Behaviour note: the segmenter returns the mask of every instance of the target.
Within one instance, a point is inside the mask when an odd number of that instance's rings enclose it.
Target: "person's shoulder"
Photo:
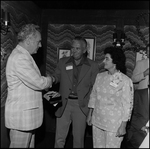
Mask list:
[[[136,68],[141,69],[145,68],[146,65],[144,64],[147,64],[147,59],[142,59],[144,60],[138,60],[135,65]]]
[[[13,59],[12,58],[16,60],[20,57],[24,56],[24,54],[15,47],[11,52],[9,56],[9,59]]]
[[[60,58],[58,62],[60,63],[58,64],[63,64],[67,62],[68,62],[71,57],[63,57],[61,58]]]
[[[131,78],[125,74],[123,73],[121,73],[121,75],[124,81],[132,82]]]
[[[58,60],[64,61],[67,60],[71,58],[70,56],[66,57],[63,57]]]
[[[95,61],[88,58],[86,59],[90,62],[89,63],[97,65],[99,64]]]
[[[90,62],[94,62],[96,61],[89,59],[91,58],[86,57],[86,59]]]
[[[146,61],[148,60],[145,59],[141,59],[143,60],[138,60],[136,63],[136,65],[142,64]]]
[[[99,72],[97,75],[97,76],[102,77],[106,76],[107,75],[107,71],[102,71],[104,72]]]

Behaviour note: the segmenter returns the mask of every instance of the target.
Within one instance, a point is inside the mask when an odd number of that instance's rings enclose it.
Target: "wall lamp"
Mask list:
[[[117,30],[117,28],[113,34],[113,45],[119,47],[123,47],[123,46],[125,43],[126,36],[124,32],[121,30]]]
[[[1,8],[1,34],[6,35],[9,30],[8,30],[10,26],[9,23],[10,25],[10,16],[9,12],[5,11]]]

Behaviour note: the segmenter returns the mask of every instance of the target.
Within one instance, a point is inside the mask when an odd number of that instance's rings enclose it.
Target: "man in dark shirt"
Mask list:
[[[56,123],[56,131],[55,144],[55,148],[63,148],[65,144],[66,136],[67,138],[69,128],[71,123],[72,123],[73,136],[73,148],[84,148],[84,137],[86,125],[86,120],[89,110],[87,105],[89,100],[89,96],[91,92],[91,90],[95,81],[96,76],[99,70],[98,68],[98,64],[92,60],[88,59],[85,55],[84,53],[86,52],[87,48],[87,43],[85,39],[81,37],[78,36],[73,39],[72,44],[72,56],[68,57],[61,58],[57,66],[53,75],[55,82],[56,83],[60,82],[59,94],[60,93],[62,97],[62,106],[58,108],[58,109],[55,114],[57,118]]]

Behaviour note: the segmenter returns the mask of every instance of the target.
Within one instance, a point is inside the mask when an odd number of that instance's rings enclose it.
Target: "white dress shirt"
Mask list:
[[[144,72],[148,67],[149,69],[149,58],[146,59],[137,61],[136,65],[133,71],[132,78],[132,79],[134,83],[139,83],[137,89],[143,89],[148,88],[149,80],[149,76],[148,74],[145,78],[144,76]]]

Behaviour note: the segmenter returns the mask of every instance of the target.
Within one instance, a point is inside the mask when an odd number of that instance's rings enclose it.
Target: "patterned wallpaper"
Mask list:
[[[86,37],[94,37],[96,40],[96,48],[95,61],[97,61],[98,62],[100,71],[104,71],[102,62],[104,57],[103,52],[104,48],[111,45],[113,41],[113,34],[115,27],[115,25],[110,25],[78,24],[53,24],[49,23],[48,25],[47,38],[47,45],[46,64],[46,72],[53,73],[54,70],[57,64],[58,59],[57,58],[57,48],[61,47],[64,48],[70,49],[70,45],[72,40],[76,35],[80,35]],[[7,35],[2,35],[1,33],[1,48],[2,48],[6,51],[5,58],[1,63],[1,107],[4,107],[5,102],[7,94],[7,85],[5,73],[5,69],[8,56],[16,45],[17,43],[16,38],[16,34],[21,26],[26,23],[35,23],[40,25],[40,16],[38,16],[38,12],[34,17],[33,15],[28,9],[27,5],[23,5],[20,9],[20,6],[17,6],[17,0],[15,5],[11,5],[8,0],[7,2],[3,1],[1,3],[1,8],[2,8],[9,11],[10,13],[11,24],[10,31]],[[127,51],[125,52],[127,59],[127,63],[126,61],[127,69],[127,75],[130,77],[134,68],[136,53],[132,51]],[[143,44],[139,37],[138,37],[135,26],[130,25],[126,25],[125,27],[124,25],[124,30],[127,36],[129,36],[131,39],[140,44]],[[149,27],[145,27],[143,26],[142,25],[141,30],[147,40],[149,41]],[[124,47],[131,47],[130,43],[127,40],[126,43]],[[25,1],[23,1],[19,3],[23,3]],[[32,9],[31,5],[30,8]],[[29,12],[27,13],[24,12]]]
[[[145,45],[138,35],[137,30],[136,32],[136,27],[133,25],[128,25],[124,26],[124,31],[127,37],[131,38],[132,40],[133,41],[138,44],[144,47],[145,47]],[[130,78],[132,74],[132,72],[133,70],[135,65],[136,59],[136,52],[130,51],[126,51],[125,54],[126,54],[126,58],[127,74]],[[141,25],[140,30],[142,33],[145,39],[149,42],[149,27],[143,26],[142,27]],[[124,47],[125,48],[130,47],[132,50],[132,46],[129,41],[126,41]]]
[[[61,47],[68,49],[70,49],[71,40],[77,35],[80,35],[84,37],[95,37],[96,39],[96,46],[95,61],[97,61],[99,65],[99,68],[100,72],[104,71],[103,64],[102,62],[104,58],[103,50],[107,47],[111,45],[112,45],[113,39],[113,33],[116,26],[114,25],[95,25],[75,24],[50,24],[48,25],[47,44],[46,66],[46,72],[50,73],[54,73],[53,72],[57,64],[58,59],[57,58],[57,48]],[[125,51],[127,61],[126,62],[127,70],[127,74],[130,78],[135,64],[136,53],[131,50],[132,51]],[[137,34],[136,28],[137,27],[129,25],[125,25],[127,26],[124,26],[124,33],[134,41],[142,45],[143,45],[143,43],[140,39]],[[141,27],[141,30],[145,38],[145,39],[149,41],[149,27]],[[127,41],[126,40],[124,47],[124,48],[129,47],[131,47],[131,44]]]
[[[96,55],[95,60],[100,60],[103,58],[101,57],[103,48],[108,45],[111,45],[112,41],[112,37],[113,31],[115,27],[114,25],[103,25],[105,26],[99,25],[86,25],[78,24],[80,25],[74,24],[49,24],[48,27],[47,50],[46,61],[47,59],[46,67],[46,71],[52,73],[54,70],[56,66],[57,62],[57,48],[64,48],[69,49],[71,48],[70,45],[73,38],[78,35],[85,37],[95,37],[96,41]],[[101,69],[102,66],[101,65],[103,64],[99,63]]]
[[[16,34],[21,26],[27,23],[35,23],[40,25],[40,17],[34,16],[36,17],[31,17],[31,14],[30,16],[24,12],[29,10],[23,6],[22,10],[17,8],[21,6],[18,6],[16,1],[16,5],[14,8],[14,5],[10,5],[12,4],[4,1],[2,2],[1,3],[1,9],[7,10],[10,14],[11,25],[9,29],[9,32],[5,35],[1,34],[1,53],[3,48],[5,52],[6,52],[4,56],[5,56],[3,61],[1,56],[1,107],[5,107],[4,106],[6,100],[7,94],[7,85],[5,73],[5,70],[7,59],[11,52],[13,50],[17,43],[16,36],[18,34]],[[1,115],[4,113],[2,111]],[[2,108],[0,109],[2,110]]]

